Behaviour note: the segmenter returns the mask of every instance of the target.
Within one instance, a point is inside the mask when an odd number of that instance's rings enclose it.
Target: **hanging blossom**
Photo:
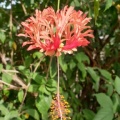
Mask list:
[[[70,54],[74,52],[72,51],[77,51],[77,47],[83,46],[87,46],[89,43],[89,41],[87,39],[88,37],[93,38],[91,27],[87,25],[90,22],[91,18],[86,17],[86,14],[83,14],[83,12],[79,10],[79,11],[74,10],[74,7],[70,7],[66,6],[61,10],[58,10],[56,13],[53,8],[49,7],[48,8],[43,10],[43,11],[36,10],[34,15],[26,20],[26,21],[21,23],[24,28],[24,33],[17,35],[20,36],[28,37],[30,41],[23,42],[23,46],[28,45],[29,45],[28,49],[26,50],[30,50],[37,49],[41,51],[39,52],[44,52],[46,56],[47,55],[51,56],[53,55],[60,56],[62,52],[63,53],[68,53]]]

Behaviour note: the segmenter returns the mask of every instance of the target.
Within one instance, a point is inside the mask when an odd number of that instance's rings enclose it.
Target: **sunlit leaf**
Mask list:
[[[115,89],[119,95],[120,93],[120,78],[116,76],[114,86],[115,84]]]
[[[112,108],[107,107],[105,108],[101,108],[95,116],[93,120],[113,120],[114,115],[113,112]]]
[[[50,107],[52,98],[51,96],[40,96],[40,98],[36,100],[36,106],[38,110],[42,115],[44,117],[48,117],[48,111]],[[44,118],[43,117],[43,119],[44,119]]]
[[[113,106],[113,103],[110,97],[103,93],[99,93],[94,95],[96,96],[98,103],[99,103],[101,107],[106,108],[111,108],[112,110]]]
[[[22,102],[24,95],[23,89],[22,91],[21,89],[18,93],[18,99],[21,103]]]
[[[105,11],[108,9],[112,6],[113,0],[106,0],[106,4]]]

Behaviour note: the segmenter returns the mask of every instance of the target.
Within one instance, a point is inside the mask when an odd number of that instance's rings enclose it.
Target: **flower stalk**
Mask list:
[[[59,10],[60,4],[60,0],[58,0],[57,6],[57,10]]]
[[[59,85],[60,87],[60,82],[59,69],[59,57],[57,57],[57,62],[58,74],[58,78],[57,89],[57,93],[58,103],[58,107],[60,115],[60,119],[62,120],[62,112],[60,102],[61,104],[60,97],[60,93],[59,89],[60,91]]]

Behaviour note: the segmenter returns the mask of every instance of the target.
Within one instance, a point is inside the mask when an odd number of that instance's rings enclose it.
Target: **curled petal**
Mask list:
[[[65,6],[62,10],[58,10],[56,13],[52,7],[49,7],[43,10],[44,11],[36,10],[34,15],[29,18],[24,22],[21,23],[24,28],[24,33],[18,34],[18,36],[28,37],[31,40],[23,43],[23,46],[28,45],[29,45],[28,49],[26,50],[39,49],[41,53],[42,52],[45,52],[45,55],[53,56],[52,55],[60,56],[62,52],[71,54],[75,51],[76,51],[78,47],[86,46],[90,43],[87,39],[89,36],[89,38],[93,38],[93,32],[88,24],[92,18],[86,17],[87,15],[83,13],[83,12],[79,10],[79,11],[74,10],[74,7],[70,6],[71,7]]]

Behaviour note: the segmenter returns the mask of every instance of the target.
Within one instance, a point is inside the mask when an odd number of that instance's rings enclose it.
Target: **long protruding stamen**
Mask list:
[[[61,103],[60,99],[60,95],[59,88],[60,79],[59,76],[60,78],[59,73],[59,57],[57,57],[57,64],[58,72],[57,70],[58,74],[58,78],[57,91],[58,104],[58,107],[60,115],[60,119],[62,120],[62,112],[60,104]]]

